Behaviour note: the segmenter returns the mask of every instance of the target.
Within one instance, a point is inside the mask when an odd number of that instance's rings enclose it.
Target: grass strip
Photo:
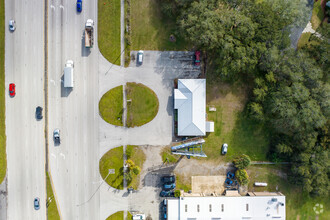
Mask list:
[[[110,90],[102,96],[102,97],[99,103],[99,111],[101,115],[102,118],[107,122],[111,124],[119,126],[123,126],[122,116],[123,114],[123,86],[119,86]]]
[[[120,211],[118,212],[117,212],[108,217],[106,220],[123,220],[124,218],[124,211]]]
[[[321,0],[317,1],[314,1],[314,3],[313,7],[311,20],[312,26],[312,27],[315,31],[321,24],[324,18],[324,13],[322,9],[321,2]]]
[[[120,43],[120,0],[99,0],[98,3],[98,46],[100,51],[105,58],[110,62],[117,65],[120,65],[121,46]]]
[[[143,150],[138,147],[138,146],[129,145],[126,147],[126,151],[127,159],[130,159],[136,164],[134,165],[138,166],[142,171],[143,165],[146,159],[146,155],[144,154]],[[132,181],[129,183],[128,184],[127,188],[132,187],[135,189],[138,189],[140,181],[140,174],[136,175],[133,175]]]
[[[127,126],[130,127],[140,126],[145,124],[149,122],[157,115],[159,106],[158,100],[156,95],[151,89],[147,87],[142,84],[132,83],[127,83],[126,89],[127,99]]]
[[[6,133],[5,128],[6,130],[5,123],[5,11],[4,0],[0,0],[0,28],[4,31],[0,31],[0,182],[1,184],[4,179],[6,174],[7,165],[6,154]]]
[[[99,162],[99,168],[102,178],[104,179],[106,178],[105,182],[107,182],[110,186],[115,188],[118,189],[123,189],[123,147],[121,146],[110,150],[105,154],[102,157]],[[108,175],[109,169],[115,169],[115,173],[113,174]]]
[[[60,220],[60,218],[56,202],[53,192],[53,191],[50,179],[49,174],[50,173],[46,172],[47,178],[47,184],[46,189],[47,187],[47,219],[50,220]]]

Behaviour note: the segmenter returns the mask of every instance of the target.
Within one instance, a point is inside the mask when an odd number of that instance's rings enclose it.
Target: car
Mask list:
[[[174,189],[176,187],[175,183],[170,183],[172,184],[164,184],[163,186],[164,190],[168,190],[166,191]]]
[[[172,191],[166,191],[164,190],[160,192],[160,196],[163,197],[174,197],[174,192]]]
[[[77,0],[76,6],[77,8],[77,12],[81,12],[82,10],[82,0]]]
[[[9,86],[9,93],[11,97],[12,95],[12,97],[16,95],[15,86],[15,84],[14,83],[10,83]]]
[[[16,27],[16,25],[15,20],[11,20],[13,19],[9,20],[9,27],[10,31],[15,31]]]
[[[137,60],[138,64],[142,65],[143,61],[143,57],[144,51],[143,50],[139,50],[137,54]]]
[[[59,129],[55,129],[53,133],[54,140],[55,144],[60,144],[60,130]]]
[[[222,153],[224,156],[227,152],[228,148],[228,144],[226,143],[225,142],[222,146]]]
[[[171,176],[163,176],[162,178],[162,182],[165,183],[174,183],[175,181],[175,176],[173,175],[169,175]]]
[[[34,200],[34,208],[35,210],[39,210],[40,208],[40,200],[37,196]]]
[[[39,121],[40,120],[43,118],[42,113],[43,108],[39,106],[36,108],[36,117]]]
[[[195,62],[194,60],[195,66],[199,66],[200,64],[200,51],[195,51]]]

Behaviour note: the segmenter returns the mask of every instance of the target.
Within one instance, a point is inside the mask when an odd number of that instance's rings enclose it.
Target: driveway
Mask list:
[[[148,145],[152,150],[152,157],[148,156],[141,173],[141,177],[143,184],[143,188],[137,192],[130,194],[123,190],[117,190],[103,183],[100,188],[100,218],[103,219],[120,210],[141,211],[155,219],[159,219],[159,208],[161,199],[159,198],[160,186],[158,175],[145,171],[151,166],[161,165],[162,161],[160,155],[161,145],[169,145],[173,139],[173,87],[175,78],[197,78],[200,73],[200,67],[193,66],[193,52],[168,52],[144,51],[144,62],[139,66],[133,58],[128,68],[125,68],[110,64],[100,53],[99,58],[99,99],[109,90],[120,85],[130,82],[142,83],[152,89],[157,95],[159,102],[159,111],[155,118],[150,122],[140,127],[128,128],[113,125],[106,123],[100,116],[99,123],[99,138],[100,144],[99,159],[109,150],[116,147],[124,145]],[[135,58],[137,51],[132,51],[131,56]]]
[[[193,65],[193,52],[168,52],[144,51],[144,63],[140,66],[136,64],[135,60],[132,60],[129,67],[125,68],[110,64],[100,53],[99,62],[99,99],[109,90],[120,85],[130,82],[142,83],[152,89],[156,94],[159,101],[159,111],[155,118],[150,122],[140,127],[128,128],[109,124],[100,117],[99,125],[100,157],[110,149],[123,145],[166,145],[170,144],[173,138],[173,87],[175,78],[197,78],[200,73],[200,68]],[[136,50],[131,54],[134,58],[136,55]]]

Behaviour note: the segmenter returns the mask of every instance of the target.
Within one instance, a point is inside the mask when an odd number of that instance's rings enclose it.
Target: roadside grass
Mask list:
[[[99,0],[98,3],[98,46],[100,51],[105,58],[110,62],[117,65],[120,65],[121,46],[120,43],[120,0]]]
[[[315,30],[319,27],[322,22],[324,18],[324,13],[322,9],[321,2],[321,0],[317,1],[314,1],[314,3],[313,7],[311,20],[312,26],[313,29]]]
[[[285,172],[288,171],[288,167],[277,165],[251,165],[247,170],[250,177],[249,190],[260,191],[264,191],[275,192],[278,186],[278,190],[286,196],[286,219],[290,220],[294,220],[298,219],[318,219],[323,220],[330,219],[330,210],[325,207],[330,207],[330,200],[327,198],[321,198],[317,197],[313,198],[307,194],[302,192],[301,187],[292,184],[287,181],[286,177]],[[323,204],[324,208],[324,212],[317,217],[313,209],[316,203]],[[253,187],[254,182],[267,182],[268,186],[266,187]]]
[[[203,147],[203,149],[207,156],[207,159],[215,160],[219,160],[219,157],[226,161],[230,161],[235,157],[242,154],[246,154],[250,156],[251,160],[260,161],[266,160],[269,145],[267,129],[261,124],[249,118],[249,116],[243,111],[247,102],[248,90],[244,84],[240,84],[240,82],[231,85],[215,80],[207,80],[207,106],[216,107],[216,112],[211,112],[207,110],[207,117],[209,121],[214,121],[215,125],[215,131],[212,133],[208,133],[206,137],[204,138],[206,142]],[[223,142],[228,144],[228,151],[226,156],[221,156],[221,150]]]
[[[141,149],[137,146],[129,145],[126,147],[126,151],[127,159],[131,159],[135,164],[137,166],[141,168],[141,171],[144,163],[146,159],[146,156],[142,149]],[[140,181],[140,174],[136,175],[133,175],[133,178],[131,182],[129,184],[128,182],[127,188],[132,187],[135,189],[138,189]],[[131,152],[129,155],[128,152]]]
[[[142,84],[132,83],[127,83],[126,88],[127,100],[132,100],[129,102],[127,102],[127,127],[131,127],[140,126],[145,124],[149,122],[156,116],[158,112],[159,104],[158,99],[155,93],[150,89]]]
[[[132,220],[133,217],[131,213],[129,212],[127,212],[127,218],[125,219],[130,220]]]
[[[172,154],[171,152],[171,148],[170,146],[168,147],[163,148],[162,152],[161,150],[161,155],[163,163],[167,162],[168,163],[173,163],[177,162],[177,161],[180,157],[180,156]]]
[[[191,190],[191,177],[187,178],[189,177],[185,177],[182,175],[180,175],[176,173],[176,189],[180,190],[184,190],[185,192],[189,192],[187,191]]]
[[[299,49],[308,44],[310,38],[312,34],[313,33],[308,32],[306,33],[302,33],[298,41],[297,48]]]
[[[188,46],[184,39],[176,35],[175,35],[177,27],[176,23],[174,18],[170,18],[162,16],[162,13],[160,8],[160,4],[158,0],[131,0],[131,27],[132,33],[131,37],[132,43],[132,50],[157,50],[161,51],[168,50],[187,50],[186,47]],[[176,42],[170,42],[169,39],[172,33],[176,38]]]
[[[3,31],[0,32],[0,183],[2,183],[6,175],[7,164],[6,151],[6,142],[5,121],[5,67],[5,30],[5,11],[4,0],[0,0],[0,27]]]
[[[51,202],[49,204],[47,208],[47,219],[50,220],[60,220],[59,212],[58,211],[56,201],[53,192],[52,186],[50,180],[49,174],[50,173],[46,172],[47,178],[47,187],[46,185],[47,191],[47,201],[50,197],[51,198]]]
[[[106,179],[105,182],[107,182],[110,186],[115,188],[118,189],[123,189],[123,147],[121,146],[110,150],[105,154],[102,157],[99,162],[99,167],[100,173],[103,179],[107,178]],[[108,175],[108,170],[110,169],[115,169],[115,174],[112,174]]]
[[[123,86],[121,85],[110,90],[102,96],[102,97],[99,103],[99,111],[101,115],[102,118],[107,122],[111,124],[119,126],[123,126],[122,116],[123,114]]]
[[[106,220],[123,220],[124,218],[124,211],[120,211],[118,212],[117,212],[108,217]]]

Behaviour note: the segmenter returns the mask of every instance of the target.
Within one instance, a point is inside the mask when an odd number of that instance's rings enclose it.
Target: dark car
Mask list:
[[[59,145],[60,143],[60,130],[59,129],[55,129],[53,133],[54,140],[55,144]]]
[[[9,86],[9,92],[10,96],[13,96],[11,97],[15,96],[16,93],[15,88],[15,84],[13,83],[12,82]]]
[[[200,51],[195,51],[195,61],[194,62],[196,66],[199,66],[200,64]]]
[[[176,186],[175,183],[170,183],[172,184],[164,184],[163,186],[164,190],[168,191],[169,190],[175,189]]]
[[[77,0],[77,5],[76,3],[77,11],[77,12],[81,12],[82,10],[82,0]]]
[[[173,175],[169,175],[171,176],[163,176],[162,178],[162,182],[165,183],[174,183],[175,181],[175,176]]]
[[[39,106],[36,108],[36,117],[39,121],[40,120],[43,118],[42,113],[43,108]]]
[[[35,210],[39,210],[40,208],[40,200],[37,196],[34,200],[34,208]]]
[[[160,196],[163,197],[174,197],[174,192],[172,191],[163,191],[165,190],[161,191]]]

